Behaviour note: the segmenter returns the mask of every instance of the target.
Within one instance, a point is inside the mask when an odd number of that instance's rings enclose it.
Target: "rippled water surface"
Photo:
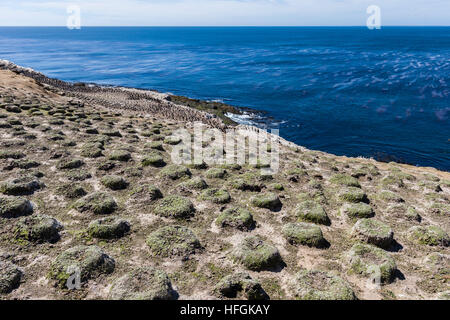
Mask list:
[[[40,71],[50,76],[70,81],[83,81],[152,89],[209,100],[220,100],[230,104],[266,111],[270,119],[261,124],[280,129],[280,136],[310,148],[347,156],[387,156],[414,164],[450,169],[450,28],[439,27],[417,28],[388,27],[371,31],[365,28],[83,28],[79,31],[62,28],[0,28],[0,57]],[[244,121],[253,121],[248,116]]]

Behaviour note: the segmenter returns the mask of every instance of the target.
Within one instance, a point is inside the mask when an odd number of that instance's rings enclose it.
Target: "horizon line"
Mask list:
[[[174,28],[210,28],[214,27],[221,28],[229,28],[244,27],[255,28],[278,27],[294,28],[305,27],[316,27],[320,28],[325,27],[341,28],[350,27],[358,27],[367,28],[367,25],[179,25],[181,26],[173,25],[119,25],[85,25],[80,28],[110,27],[123,27],[138,28],[142,27],[147,28],[167,28],[165,27]],[[66,25],[14,25],[0,25],[0,27],[21,27],[25,28],[29,27],[33,27],[40,28],[38,27],[48,28],[52,27],[57,28],[67,28]],[[381,28],[386,27],[450,27],[450,25],[382,25]]]

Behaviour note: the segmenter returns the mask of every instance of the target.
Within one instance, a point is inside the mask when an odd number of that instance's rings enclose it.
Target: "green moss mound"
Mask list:
[[[160,200],[155,206],[153,212],[155,214],[163,217],[179,219],[183,219],[191,217],[195,212],[194,206],[191,201],[187,198],[180,196],[174,195],[170,195]]]
[[[222,189],[218,189],[210,188],[212,189],[207,189],[202,192],[200,196],[200,199],[210,201],[217,204],[223,204],[228,203],[231,201],[231,197],[227,190]]]
[[[247,231],[253,228],[255,224],[251,212],[246,209],[234,207],[235,208],[229,208],[222,212],[218,217],[215,222],[215,224],[223,228],[227,227],[234,228],[239,229],[237,230]]]
[[[57,194],[61,195],[68,199],[77,199],[82,197],[86,195],[87,193],[82,186],[70,183],[69,184],[65,184],[57,188],[56,193],[57,191]]]
[[[147,166],[160,167],[164,167],[166,164],[163,157],[162,156],[159,152],[154,151],[154,152],[146,154],[144,158],[141,160],[141,164],[145,167]]]
[[[222,168],[210,168],[206,173],[206,177],[210,179],[222,179],[226,177],[227,173],[228,172],[224,169]]]
[[[96,220],[92,221],[89,225],[87,230],[89,235],[95,238],[104,239],[117,239],[122,237],[130,231],[130,223],[126,220],[115,217],[106,217]]]
[[[277,191],[282,191],[284,190],[284,186],[282,184],[278,183],[274,183],[270,185],[270,188]]]
[[[261,286],[259,282],[251,278],[251,276],[246,273],[234,273],[236,274],[229,275],[221,279],[214,288],[214,292],[220,297],[234,298],[241,297],[250,300],[265,300],[269,298],[267,294]]]
[[[103,144],[99,142],[92,142],[84,144],[81,150],[81,156],[88,158],[97,158],[103,156]]]
[[[169,165],[166,167],[161,171],[161,175],[166,178],[173,180],[177,180],[183,178],[190,177],[191,173],[189,169],[185,167],[180,165],[176,165],[172,164],[173,165]]]
[[[294,282],[291,286],[291,289],[295,298],[299,300],[357,300],[356,296],[349,284],[349,283],[340,277],[329,272],[310,270],[303,270],[296,274]]]
[[[33,212],[33,207],[30,201],[24,198],[18,197],[8,197],[0,196],[0,218],[14,218],[22,216],[31,215]]]
[[[450,273],[450,255],[437,252],[433,252],[425,257],[424,262],[424,266],[429,270],[435,272],[446,274]]]
[[[164,143],[171,145],[179,145],[177,144],[181,143],[182,139],[178,137],[171,136],[164,138]]]
[[[145,146],[145,148],[157,150],[162,151],[164,151],[163,143],[160,141],[154,141],[147,143]]]
[[[383,190],[377,194],[378,198],[383,201],[388,202],[401,203],[405,201],[397,194],[391,191],[385,190]]]
[[[14,230],[14,234],[16,239],[21,239],[32,242],[56,242],[59,238],[59,233],[63,228],[62,224],[55,219],[49,216],[45,215],[36,214],[31,216],[23,217],[18,221]]]
[[[282,204],[278,196],[274,193],[263,193],[265,194],[256,195],[251,198],[251,202],[255,207],[264,208],[272,210],[277,210],[281,208]]]
[[[332,176],[330,180],[331,183],[343,186],[354,187],[360,188],[361,187],[359,183],[358,179],[355,178],[349,175],[343,174],[337,174],[333,176]]]
[[[160,189],[153,185],[149,184],[143,184],[145,185],[138,186],[132,190],[131,195],[134,199],[138,199],[148,203],[152,202],[159,199],[163,198],[163,195]]]
[[[205,180],[200,177],[195,177],[183,183],[182,186],[190,190],[203,190],[209,187]]]
[[[113,150],[107,159],[112,160],[124,162],[128,162],[132,157],[131,158],[131,153],[125,150]]]
[[[408,236],[409,240],[419,244],[431,246],[441,246],[448,247],[450,243],[450,238],[446,231],[441,228],[437,226],[414,226],[408,230]]]
[[[282,260],[281,256],[277,248],[269,244],[264,241],[258,236],[249,236],[242,241],[233,252],[234,259],[239,262],[248,269],[253,271],[272,270],[281,264]]]
[[[312,200],[306,200],[299,204],[294,211],[295,215],[300,221],[318,223],[316,224],[330,225],[331,222],[327,214],[321,205]]]
[[[344,205],[341,209],[341,212],[344,216],[349,218],[351,220],[355,220],[365,218],[369,218],[374,217],[375,213],[371,206],[365,203],[350,203],[352,204],[348,204]]]
[[[339,199],[343,201],[353,203],[368,202],[368,198],[366,194],[362,189],[354,187],[349,187],[340,191],[338,195]]]
[[[245,191],[251,191],[260,192],[265,186],[264,182],[265,180],[265,176],[262,176],[252,172],[247,172],[247,173],[240,175],[234,176],[229,183],[230,183],[231,187],[238,190]]]
[[[167,226],[161,228],[150,234],[146,240],[146,242],[150,249],[152,254],[163,257],[178,256],[186,257],[195,253],[201,249],[201,245],[195,234],[188,228],[181,226]]]
[[[6,195],[12,195],[16,196],[25,195],[31,195],[36,191],[42,189],[45,185],[33,176],[25,176],[17,178],[1,183],[0,186],[0,192]]]
[[[72,276],[79,272],[81,281],[85,282],[92,278],[96,277],[102,274],[108,274],[113,272],[115,268],[115,260],[109,256],[100,248],[96,246],[87,246],[81,245],[69,249],[63,252],[52,262],[49,274],[49,278],[56,280],[59,286],[63,288],[67,286],[67,280]]]
[[[66,174],[67,178],[72,181],[84,181],[93,177],[90,172],[85,170],[72,169],[74,170],[69,170]]]
[[[77,210],[81,212],[91,212],[95,214],[108,214],[112,213],[117,209],[117,205],[113,197],[112,197],[106,193],[100,192],[97,192],[90,194],[75,202],[74,207]]]
[[[7,261],[0,260],[0,294],[7,294],[19,287],[21,279],[23,274],[17,266]]]
[[[320,227],[314,224],[308,223],[301,223],[289,223],[285,225],[282,229],[282,234],[290,244],[297,245],[305,245],[311,247],[322,248],[326,247],[327,243],[324,237]]]
[[[80,159],[63,159],[59,161],[56,167],[63,170],[66,169],[75,169],[79,168],[84,165],[84,162]]]
[[[114,175],[107,175],[103,177],[102,177],[100,181],[106,187],[112,190],[122,190],[127,188],[128,186],[128,182],[123,179],[122,177]]]
[[[394,233],[390,227],[382,222],[375,219],[364,218],[359,220],[354,226],[352,230],[352,236],[356,238],[361,241],[366,242],[378,246],[382,248],[388,248],[392,245]]]
[[[398,176],[392,175],[388,175],[381,180],[381,184],[386,187],[397,187],[401,188],[405,187],[405,185],[402,179]]]
[[[113,283],[109,293],[108,299],[113,300],[175,300],[177,297],[177,293],[173,290],[171,282],[166,273],[158,269],[151,267],[139,267],[126,274],[115,281]]]
[[[382,284],[385,283],[389,283],[393,281],[397,267],[395,261],[388,252],[375,246],[368,244],[364,244],[355,244],[347,254],[347,259],[350,268],[350,272],[366,277],[370,277],[374,282]]]

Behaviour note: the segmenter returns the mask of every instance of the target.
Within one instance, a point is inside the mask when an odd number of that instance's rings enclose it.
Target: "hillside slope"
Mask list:
[[[433,169],[378,162],[369,159],[347,158],[310,150],[282,141],[280,152],[280,170],[272,175],[262,175],[256,166],[218,165],[174,165],[169,154],[177,141],[168,137],[179,128],[192,128],[192,121],[202,121],[209,126],[225,128],[218,118],[168,102],[163,95],[156,93],[124,96],[123,90],[85,92],[50,84],[7,70],[0,71],[0,299],[221,299],[226,298],[263,299],[448,299],[450,268],[450,174]],[[66,280],[80,271],[81,289],[67,291]]]

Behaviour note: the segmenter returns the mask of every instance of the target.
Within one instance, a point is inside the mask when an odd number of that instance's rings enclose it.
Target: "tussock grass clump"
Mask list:
[[[122,190],[127,188],[128,186],[128,182],[123,179],[122,177],[114,175],[107,175],[101,178],[101,183],[106,187],[112,190]]]
[[[253,228],[255,224],[251,212],[246,209],[242,208],[235,207],[233,208],[229,208],[222,212],[217,218],[215,222],[217,225],[224,228],[227,227],[235,228],[239,230],[247,231]]]
[[[63,228],[62,224],[58,221],[50,216],[37,214],[32,216],[22,217],[17,223],[14,232],[15,238],[33,242],[56,242],[59,238],[59,233]]]
[[[79,168],[84,165],[84,162],[80,159],[73,159],[67,158],[69,159],[63,159],[59,161],[56,167],[59,169],[65,170],[66,169],[75,169]]]
[[[159,256],[166,257],[176,256],[187,257],[190,255],[194,254],[201,249],[201,245],[195,234],[188,228],[181,226],[167,226],[159,229],[149,235],[146,242],[149,247],[152,254]]]
[[[283,235],[290,244],[297,245],[305,245],[311,247],[321,248],[325,247],[327,243],[319,226],[309,223],[290,223],[285,225],[282,230]]]
[[[391,191],[385,190],[381,190],[377,195],[380,200],[387,202],[393,202],[397,203],[404,202],[403,198],[397,194]]]
[[[368,202],[368,198],[366,194],[362,189],[354,187],[347,187],[349,188],[345,188],[339,192],[338,196],[340,200],[353,203],[366,202]]]
[[[195,177],[191,179],[183,183],[182,182],[182,186],[188,189],[193,190],[203,190],[207,188],[208,188],[208,184],[205,181],[205,180],[200,177]]]
[[[86,195],[87,193],[83,187],[79,185],[71,183],[69,183],[61,186],[57,188],[56,193],[57,191],[57,194],[61,195],[68,199],[77,199],[82,197]]]
[[[74,207],[77,210],[81,212],[91,212],[98,215],[104,214],[108,214],[112,213],[117,209],[117,205],[113,197],[112,197],[106,193],[100,192],[96,192],[91,194],[90,194],[75,202]]]
[[[153,141],[148,143],[147,143],[144,147],[148,149],[152,149],[162,151],[164,151],[163,143],[160,141]]]
[[[90,172],[86,170],[82,170],[74,169],[75,170],[71,170],[66,173],[67,178],[72,181],[84,181],[88,179],[92,178],[92,176]]]
[[[372,218],[375,214],[375,213],[371,206],[365,203],[354,203],[350,204],[345,204],[341,209],[341,213],[352,220],[355,220],[363,218]]]
[[[110,160],[120,161],[123,162],[129,162],[127,161],[131,160],[131,153],[125,150],[115,150],[113,151],[112,151],[108,158]]]
[[[369,219],[365,218],[357,221],[352,230],[352,236],[364,242],[378,246],[384,248],[388,248],[392,245],[394,233],[390,227],[382,222],[375,219]]]
[[[163,195],[160,189],[153,185],[149,184],[145,184],[136,187],[132,190],[131,195],[132,197],[136,199],[140,199],[144,201],[150,202],[163,198]]]
[[[251,198],[251,200],[252,204],[256,207],[269,209],[271,210],[275,210],[279,209],[282,205],[282,204],[277,194],[271,193],[263,193],[265,194],[256,195]]]
[[[205,200],[207,200],[217,204],[223,204],[228,203],[231,201],[231,197],[227,190],[222,189],[218,189],[210,188],[212,189],[207,189],[202,192],[200,196],[200,199]]]
[[[164,143],[171,145],[175,145],[179,144],[182,140],[181,138],[177,137],[169,136],[164,139]]]
[[[32,176],[23,176],[18,178],[17,178],[4,182],[0,184],[0,192],[6,195],[12,195],[16,196],[25,195],[31,195],[36,191],[42,189],[45,185],[37,179]]]
[[[349,175],[343,174],[337,174],[333,176],[332,176],[330,180],[331,183],[343,186],[354,187],[360,188],[361,187],[359,183],[358,179],[355,178]]]
[[[450,238],[448,234],[441,228],[437,226],[414,226],[408,230],[408,236],[409,240],[419,244],[431,246],[439,246],[448,247],[450,244]]]
[[[258,281],[251,278],[251,276],[246,273],[236,273],[227,276],[221,279],[217,284],[214,289],[214,291],[217,295],[229,298],[236,298],[241,294],[245,299],[252,300],[265,300],[269,298],[267,294],[264,290],[261,285]]]
[[[375,282],[384,283],[389,283],[393,281],[397,267],[395,261],[388,252],[375,246],[368,244],[364,244],[355,244],[347,254],[347,261],[350,267],[350,272],[366,277],[371,277]]]
[[[113,282],[112,286],[109,293],[108,298],[112,300],[174,300],[178,297],[177,293],[173,290],[171,282],[167,275],[164,271],[151,267],[142,266],[132,270]]]
[[[149,153],[145,155],[141,162],[144,167],[148,166],[159,167],[163,167],[167,164],[166,163],[164,160],[164,159],[160,153],[155,151],[156,152]]]
[[[299,221],[309,222],[326,225],[330,225],[331,222],[328,216],[323,207],[319,204],[312,200],[306,200],[299,204],[294,211],[295,216],[299,219]]]
[[[166,178],[173,180],[177,180],[183,178],[189,177],[192,175],[189,169],[183,166],[179,165],[171,164],[173,165],[169,165],[162,170],[161,171],[161,175]]]
[[[89,225],[87,230],[89,235],[95,238],[104,239],[115,239],[123,237],[126,233],[130,231],[130,223],[126,220],[115,217],[107,217],[92,221]]]
[[[100,248],[96,246],[87,246],[81,245],[69,249],[63,252],[52,262],[49,274],[49,278],[56,280],[59,287],[63,288],[67,286],[67,281],[76,271],[80,272],[80,279],[83,283],[102,274],[109,274],[113,272],[115,268],[115,260],[108,255]]]
[[[103,156],[103,144],[99,142],[92,142],[84,144],[81,150],[81,156],[88,158],[97,158]]]
[[[227,173],[228,172],[224,169],[220,168],[210,168],[206,173],[206,177],[210,179],[222,179],[226,177]]]
[[[294,282],[290,286],[295,298],[301,300],[357,300],[356,296],[347,281],[344,280],[340,277],[329,272],[313,270],[303,270],[296,274]]]
[[[277,248],[268,243],[263,240],[258,236],[250,236],[242,240],[242,241],[233,252],[233,256],[235,260],[239,262],[243,265],[248,269],[254,271],[270,270],[274,269],[281,264],[282,260],[281,256]]]
[[[195,208],[191,201],[187,198],[180,196],[174,195],[170,195],[160,200],[155,206],[153,212],[155,214],[163,217],[179,219],[188,218],[192,216],[195,212]]]

